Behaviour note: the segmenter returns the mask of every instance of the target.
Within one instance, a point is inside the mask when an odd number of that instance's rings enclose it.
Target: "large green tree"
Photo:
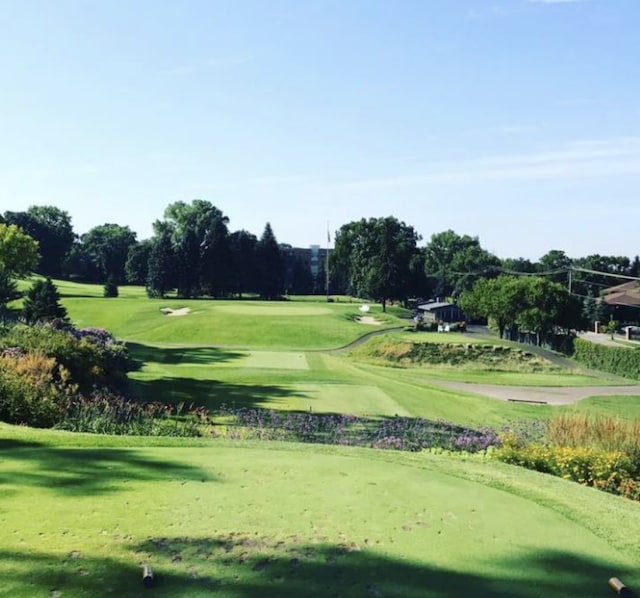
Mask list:
[[[164,297],[169,290],[175,287],[176,281],[175,271],[176,257],[171,239],[171,232],[168,226],[162,226],[157,223],[156,226],[157,233],[152,242],[148,262],[146,285],[148,297]]]
[[[75,239],[71,218],[67,212],[53,206],[30,206],[26,212],[5,212],[5,219],[7,223],[17,225],[38,242],[41,256],[40,262],[37,271],[46,276],[60,276],[62,272],[62,264]]]
[[[99,270],[101,277],[101,282],[105,282],[109,277],[113,277],[118,285],[126,281],[125,267],[130,247],[136,244],[136,234],[129,227],[111,223],[107,223],[93,228],[81,237],[84,250]]]
[[[424,266],[426,275],[432,282],[433,290],[435,295],[441,297],[457,296],[464,291],[470,289],[477,280],[484,277],[496,277],[500,270],[500,260],[495,256],[481,247],[478,237],[472,237],[468,235],[460,235],[451,230],[447,230],[432,235],[424,250]]]
[[[127,283],[131,284],[140,285],[146,284],[148,273],[148,264],[150,255],[153,245],[153,241],[149,240],[144,240],[129,247],[127,258],[125,265],[125,274]]]
[[[256,236],[244,230],[232,232],[229,237],[230,259],[231,264],[229,277],[230,291],[240,297],[246,292],[256,292],[258,288],[257,262],[256,251],[258,240]]]
[[[221,211],[206,200],[196,199],[189,204],[182,201],[172,203],[165,209],[164,218],[172,233],[172,241],[177,254],[179,275],[178,292],[181,296],[189,297],[205,294],[216,296],[224,295],[230,292],[230,253],[227,227],[229,220]]]
[[[37,241],[27,234],[19,227],[13,224],[3,224],[0,224],[0,268],[4,270],[8,276],[15,277],[23,277],[32,273],[36,268],[40,258],[38,245]]]
[[[465,312],[473,317],[484,317],[494,322],[501,337],[506,329],[535,334],[539,345],[556,326],[565,329],[576,329],[582,327],[581,302],[570,294],[564,286],[541,277],[533,276],[516,277],[512,276],[501,276],[495,279],[483,279],[476,282],[472,289],[462,294],[459,301],[460,305]]]
[[[414,228],[390,216],[389,217],[364,219],[346,224],[336,233],[333,263],[336,268],[345,270],[348,276],[350,289],[360,296],[367,297],[380,301],[385,312],[388,300],[400,299],[404,300],[411,292],[412,273],[411,268],[412,258],[416,254],[419,237]]]

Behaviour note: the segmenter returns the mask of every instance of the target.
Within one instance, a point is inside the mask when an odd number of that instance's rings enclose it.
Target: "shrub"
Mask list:
[[[640,379],[640,350],[622,347],[618,348],[593,343],[583,339],[577,338],[574,344],[574,358],[588,367],[621,376],[636,379]]]
[[[15,347],[0,353],[0,419],[9,423],[24,424],[36,427],[49,427],[61,420],[71,395],[76,388],[68,382],[69,372],[57,365],[55,359],[47,357],[40,351],[25,353]]]
[[[0,341],[0,350],[9,347],[18,347],[26,352],[39,350],[47,357],[54,358],[57,365],[66,369],[69,373],[69,382],[75,384],[80,392],[89,393],[95,386],[104,386],[115,389],[123,389],[126,384],[126,373],[134,367],[125,346],[119,343],[105,330],[89,328],[77,330],[63,320],[52,320],[49,324],[34,326],[18,325],[8,330]],[[55,367],[52,373],[55,380],[61,380]]]
[[[103,296],[106,298],[114,298],[119,296],[118,286],[116,280],[113,276],[109,276],[104,286],[103,291]]]

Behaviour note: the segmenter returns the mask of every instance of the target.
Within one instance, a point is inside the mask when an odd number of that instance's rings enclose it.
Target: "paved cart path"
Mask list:
[[[597,386],[575,387],[538,387],[516,386],[495,385],[448,381],[430,379],[433,383],[445,387],[486,396],[492,398],[507,401],[542,403],[554,405],[562,405],[571,404],[591,396],[638,396],[640,401],[640,385],[622,386]]]

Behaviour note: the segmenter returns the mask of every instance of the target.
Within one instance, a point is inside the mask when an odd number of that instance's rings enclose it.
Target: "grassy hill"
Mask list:
[[[638,504],[557,478],[506,465],[483,456],[467,457],[316,445],[207,438],[191,439],[92,436],[0,424],[0,596],[163,596],[280,597],[496,597],[610,596],[607,580],[616,575],[632,587],[640,587],[637,561],[640,556]],[[334,350],[374,330],[406,324],[399,309],[385,315],[374,307],[369,314],[383,324],[376,326],[358,323],[358,303],[149,300],[141,288],[122,288],[118,299],[103,299],[101,287],[60,283],[63,301],[76,326],[104,326],[124,340],[141,367],[130,375],[134,394],[145,399],[194,402],[213,409],[223,404],[383,417],[398,415],[430,418],[480,426],[543,418],[562,411],[579,410],[638,417],[639,397],[592,397],[570,407],[509,403],[442,386],[443,380],[537,386],[577,386],[618,384],[613,378],[580,371],[570,372],[545,363],[533,372],[514,363],[498,367],[468,362],[453,364],[400,363],[379,347],[395,343],[444,341],[444,336],[391,333],[349,351]],[[141,564],[151,564],[157,576],[154,590],[145,590],[141,577]],[[191,309],[184,316],[167,316],[161,309]],[[470,337],[449,335],[446,342],[473,343]]]

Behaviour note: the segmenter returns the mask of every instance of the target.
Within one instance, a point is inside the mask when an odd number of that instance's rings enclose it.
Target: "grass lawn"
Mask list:
[[[121,339],[153,344],[234,346],[261,349],[323,349],[340,347],[371,331],[373,327],[361,324],[353,320],[358,313],[355,305],[333,304],[311,305],[307,302],[275,302],[194,300],[188,301],[154,300],[139,298],[93,299],[70,297],[62,301],[75,325],[104,327]],[[187,307],[192,311],[184,316],[174,317],[163,314],[160,310],[165,307],[176,309]],[[388,326],[404,325],[403,321],[393,315],[380,316]]]
[[[78,597],[147,595],[141,581],[141,564],[151,564],[157,576],[154,596],[184,597],[214,595],[229,598],[327,596],[469,597],[523,597],[609,596],[606,580],[615,574],[632,586],[640,583],[636,565],[640,552],[637,504],[547,476],[480,459],[465,460],[436,455],[297,445],[165,440],[166,446],[147,446],[146,438],[123,439],[34,431],[1,425],[0,478],[3,488],[0,534],[0,596],[51,596]]]

